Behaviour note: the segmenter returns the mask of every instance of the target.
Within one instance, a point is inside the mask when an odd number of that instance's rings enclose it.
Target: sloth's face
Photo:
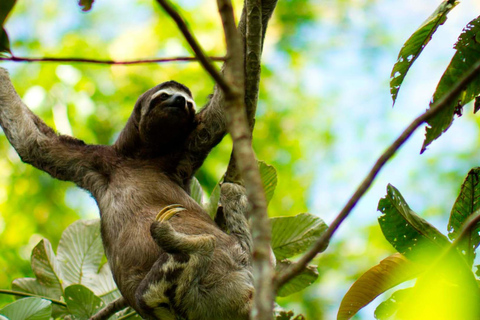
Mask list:
[[[145,100],[142,107],[140,125],[140,133],[144,139],[150,142],[165,143],[176,141],[184,139],[193,128],[195,111],[195,103],[190,95],[186,92],[177,88],[167,87],[153,92],[149,98]]]

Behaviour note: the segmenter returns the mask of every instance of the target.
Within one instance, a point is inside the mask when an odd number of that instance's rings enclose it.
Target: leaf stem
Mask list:
[[[16,291],[4,289],[0,289],[0,294],[5,294],[18,296],[25,297],[36,297],[51,301],[54,305],[55,304],[65,307],[67,306],[66,303],[58,300],[52,299],[48,297],[38,295],[29,293]]]
[[[296,275],[301,272],[316,255],[329,241],[340,225],[346,219],[358,202],[360,198],[364,195],[371,185],[380,171],[386,163],[396,152],[411,136],[415,130],[428,120],[432,118],[449,105],[450,101],[456,97],[464,88],[480,74],[480,61],[478,61],[462,79],[456,83],[452,89],[440,99],[432,105],[432,107],[415,119],[412,122],[402,133],[384,152],[378,159],[373,167],[332,223],[327,230],[317,241],[309,251],[294,265],[278,276],[275,282],[275,288],[277,290]]]

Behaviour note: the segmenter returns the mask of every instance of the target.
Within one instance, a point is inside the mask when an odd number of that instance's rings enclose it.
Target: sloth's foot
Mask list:
[[[167,221],[172,217],[179,212],[187,210],[181,205],[179,204],[173,204],[165,207],[158,213],[156,217],[156,221],[162,222]]]

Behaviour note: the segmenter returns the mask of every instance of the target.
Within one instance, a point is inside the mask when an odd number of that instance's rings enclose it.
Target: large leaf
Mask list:
[[[463,225],[473,213],[480,209],[480,168],[473,168],[468,174],[461,188],[460,194],[458,196],[452,209],[448,226],[450,240],[454,240],[458,237]],[[456,247],[471,267],[475,256],[475,250],[480,242],[480,223],[470,230],[470,235],[464,238]]]
[[[279,289],[276,296],[284,297],[292,294],[302,290],[311,285],[318,277],[318,271],[316,266],[309,266],[288,282]],[[277,261],[276,268],[276,273],[278,274],[284,272],[293,262],[289,260],[285,259],[281,261]]]
[[[309,213],[305,213],[294,216],[288,217],[277,217],[271,219],[272,231],[272,237],[271,244],[277,261],[285,259],[304,252],[326,231],[327,227],[323,220]],[[326,249],[325,246],[322,251]]]
[[[439,26],[443,24],[447,19],[447,15],[458,3],[458,1],[444,0],[435,11],[413,34],[405,43],[400,52],[397,61],[394,66],[391,75],[390,89],[393,101],[395,103],[401,85],[408,71],[425,47],[429,42]]]
[[[423,268],[406,259],[403,255],[397,253],[384,259],[377,265],[365,272],[351,287],[342,300],[337,316],[337,320],[346,320],[351,318],[362,308],[371,302],[379,295],[403,282],[412,279],[418,275]]]
[[[5,316],[11,320],[49,320],[51,316],[52,307],[50,301],[39,298],[35,298],[24,298],[16,301],[6,306],[0,310],[0,314]]]
[[[412,211],[398,190],[390,184],[387,188],[387,195],[381,199],[377,209],[383,213],[378,219],[380,226],[385,237],[395,248],[399,252],[414,261],[428,262],[433,257],[441,253],[450,243],[446,237],[433,226]]]
[[[480,17],[477,17],[468,24],[464,29],[455,46],[456,52],[440,81],[434,94],[432,103],[430,106],[442,98],[467,72],[471,70],[473,65],[480,61],[480,43],[478,34],[480,34]],[[422,149],[422,153],[429,144],[449,128],[453,121],[455,115],[461,115],[463,106],[472,100],[480,94],[480,76],[477,76],[474,80],[461,91],[458,96],[450,101],[448,106],[438,113],[433,118],[428,121],[428,126],[426,129],[426,137]]]
[[[407,288],[405,289],[397,290],[386,300],[379,304],[375,311],[375,318],[382,320],[392,319],[391,317],[395,314],[402,304],[404,304],[408,297],[413,291],[413,288]]]
[[[121,296],[121,295],[113,279],[113,276],[110,268],[108,264],[104,264],[101,268],[99,274],[95,277],[96,281],[95,285],[90,284],[89,288],[107,304],[113,301]]]
[[[262,183],[265,193],[266,200],[268,205],[274,194],[275,189],[277,185],[277,174],[276,169],[272,166],[267,164],[263,161],[258,161],[259,169],[261,177]]]
[[[47,297],[52,299],[59,300],[62,295],[62,291],[57,287],[48,287],[43,285],[39,283],[37,279],[33,278],[21,278],[15,279],[12,283],[12,290],[30,293],[44,297]]]
[[[195,177],[193,177],[190,187],[190,195],[198,204],[203,205],[203,199],[204,193],[200,183],[199,182]]]
[[[105,303],[90,290],[86,287],[80,284],[76,284],[70,286],[65,289],[65,296],[68,309],[72,315],[74,319],[81,320],[87,320],[99,310],[105,306]]]
[[[100,233],[100,224],[98,219],[86,221],[84,220],[79,220],[70,225],[62,234],[57,251],[58,259],[61,265],[66,286],[73,284],[83,284],[89,287],[91,286],[95,287],[97,280],[97,274],[99,270],[102,258],[104,253]]]
[[[35,247],[32,252],[31,261],[32,269],[39,283],[47,287],[58,291],[63,292],[62,281],[62,274],[61,270],[60,265],[56,258],[50,243],[47,239],[42,239]]]

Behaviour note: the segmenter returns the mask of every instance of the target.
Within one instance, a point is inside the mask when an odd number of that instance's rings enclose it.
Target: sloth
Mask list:
[[[186,319],[191,320],[214,319],[237,320],[248,319],[253,296],[253,280],[251,264],[251,239],[246,218],[247,202],[243,188],[236,184],[224,183],[221,188],[223,205],[221,229],[189,195],[189,185],[195,171],[206,155],[192,155],[192,136],[198,129],[210,105],[197,114],[191,92],[186,86],[173,81],[163,82],[140,96],[126,125],[113,145],[90,145],[72,137],[57,134],[23,104],[12,85],[6,70],[0,68],[0,124],[6,136],[23,161],[32,165],[58,179],[70,181],[91,193],[98,205],[101,218],[101,233],[106,255],[116,283],[126,302],[145,319]],[[194,163],[193,158],[201,159]]]

